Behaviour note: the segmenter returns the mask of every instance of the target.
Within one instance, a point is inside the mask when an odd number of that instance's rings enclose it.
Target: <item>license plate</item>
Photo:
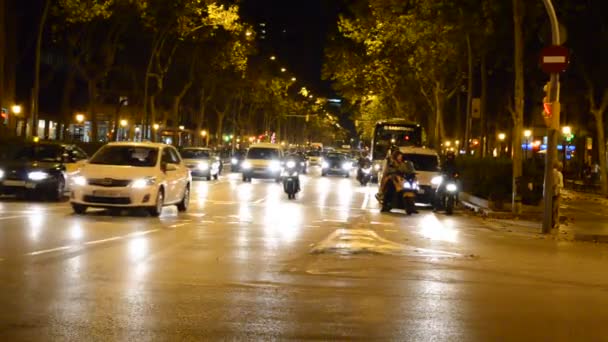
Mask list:
[[[425,192],[425,190],[423,189],[419,189],[418,192],[420,194],[424,194]]]
[[[26,182],[24,181],[10,180],[6,180],[1,183],[5,186],[17,186],[22,187],[26,185]]]
[[[105,197],[120,197],[120,193],[114,191],[106,190],[94,190],[93,193],[94,196]]]

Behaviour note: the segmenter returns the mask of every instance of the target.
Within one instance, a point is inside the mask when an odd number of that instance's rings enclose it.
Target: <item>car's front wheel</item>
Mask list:
[[[190,195],[190,187],[188,184],[184,190],[184,194],[182,200],[177,204],[177,208],[179,212],[183,212],[187,211],[189,205]]]
[[[71,205],[73,210],[75,214],[82,215],[86,213],[87,207],[87,206],[79,204],[72,203]]]
[[[162,188],[160,188],[157,194],[156,203],[155,201],[155,206],[149,208],[148,210],[150,215],[154,217],[157,217],[161,215],[163,206],[164,206],[164,192]]]

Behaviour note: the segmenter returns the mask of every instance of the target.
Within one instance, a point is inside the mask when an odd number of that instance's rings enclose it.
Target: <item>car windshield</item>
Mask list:
[[[209,150],[191,149],[183,149],[181,153],[182,158],[189,159],[209,159],[211,155]]]
[[[414,165],[415,170],[420,171],[437,171],[439,166],[437,157],[432,155],[412,154],[404,154],[404,159],[411,161]]]
[[[257,147],[259,148],[251,148],[248,152],[247,157],[250,159],[264,159],[262,160],[278,159],[279,157],[279,150],[274,148],[261,148]]]
[[[42,145],[29,145],[21,146],[7,150],[6,159],[13,160],[40,161],[53,162],[57,162],[62,161],[62,147],[57,145]]]
[[[307,153],[308,156],[313,157],[318,157],[322,154],[318,151],[311,151]]]
[[[144,167],[152,167],[156,165],[159,153],[157,148],[136,146],[105,146],[92,157],[89,164],[114,165]]]
[[[327,159],[334,160],[340,160],[345,159],[345,155],[336,153],[328,153],[325,158]]]

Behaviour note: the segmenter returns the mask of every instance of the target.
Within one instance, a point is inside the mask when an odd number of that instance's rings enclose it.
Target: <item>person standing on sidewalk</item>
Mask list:
[[[555,229],[559,228],[559,211],[561,199],[561,192],[564,186],[562,170],[564,165],[560,162],[555,162],[553,170],[553,198],[552,205],[553,203],[552,227]]]

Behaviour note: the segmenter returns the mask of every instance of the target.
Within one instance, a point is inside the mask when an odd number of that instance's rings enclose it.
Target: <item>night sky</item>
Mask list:
[[[280,61],[284,61],[285,67],[307,86],[325,96],[333,96],[329,83],[321,81],[321,71],[323,60],[323,50],[329,33],[334,30],[339,6],[337,0],[245,0],[241,3],[244,18],[253,24],[267,23],[267,39],[262,41],[260,46],[262,53],[275,54]],[[260,27],[256,27],[257,33],[260,34]]]

